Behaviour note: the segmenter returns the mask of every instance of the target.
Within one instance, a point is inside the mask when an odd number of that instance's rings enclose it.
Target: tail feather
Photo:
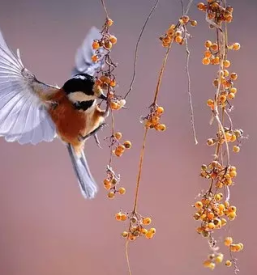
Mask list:
[[[75,173],[77,177],[82,194],[86,199],[89,198],[94,198],[97,191],[97,187],[94,179],[93,178],[88,165],[87,161],[83,151],[80,157],[78,157],[73,148],[70,144],[67,144],[67,147]]]

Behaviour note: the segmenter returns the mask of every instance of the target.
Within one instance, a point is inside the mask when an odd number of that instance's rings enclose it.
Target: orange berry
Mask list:
[[[92,47],[95,51],[96,50],[100,47],[99,42],[95,41],[92,43]]]
[[[216,52],[217,50],[218,52],[218,44],[217,43],[213,43],[210,47],[212,51]]]
[[[214,216],[215,216],[213,212],[209,212],[207,215],[207,217],[209,220],[213,220]]]
[[[207,102],[208,107],[209,106],[213,106],[214,105],[214,101],[212,99],[208,99]]]
[[[91,59],[93,62],[97,62],[98,60],[98,59],[97,55],[93,55],[91,58]]]
[[[231,139],[230,141],[233,142],[236,140],[236,135],[232,134]]]
[[[235,43],[232,45],[232,49],[235,50],[239,50],[241,46],[240,45],[239,43]]]
[[[149,225],[151,222],[151,218],[150,217],[146,217],[145,219],[144,217],[142,221],[144,225]]]
[[[113,87],[117,86],[116,85],[116,81],[115,80],[111,80],[110,82],[110,86]]]
[[[205,11],[206,9],[206,5],[203,3],[201,2],[197,4],[198,9],[202,11]]]
[[[123,152],[116,149],[114,152],[114,153],[117,157],[121,157],[123,153]]]
[[[234,147],[233,145],[233,150],[236,154],[237,153],[240,151],[240,147],[235,145]]]
[[[214,145],[215,143],[214,139],[211,139],[211,138],[207,140],[207,145],[210,146]]]
[[[230,246],[233,242],[233,241],[232,237],[226,237],[224,241],[224,245],[226,246]]]
[[[116,132],[114,135],[115,138],[119,140],[122,138],[122,133],[120,132]]]
[[[127,219],[127,215],[126,214],[122,214],[121,217],[121,221],[125,221]]]
[[[110,104],[110,108],[113,110],[118,110],[119,108],[119,104],[117,102],[113,102],[113,100]]]
[[[238,76],[236,73],[231,73],[230,78],[233,80],[237,80]]]
[[[183,16],[181,17],[183,18],[181,18],[183,22],[184,24],[185,22],[185,24],[189,22],[190,19],[189,16],[185,15]]]
[[[122,152],[122,154],[125,150],[126,149],[124,145],[121,145],[117,146],[116,150]]]
[[[111,35],[110,37],[110,41],[112,44],[116,44],[117,42],[117,38],[115,36]]]
[[[202,64],[205,65],[209,65],[210,63],[210,59],[206,57],[205,56],[202,60]]]
[[[150,228],[149,231],[150,232],[153,234],[157,233],[156,232],[156,229],[154,228]]]
[[[129,141],[125,141],[123,144],[126,149],[130,149],[132,146],[131,142]]]
[[[158,106],[156,110],[157,114],[160,114],[158,115],[163,114],[164,110],[164,108],[159,106]]]
[[[234,99],[235,98],[235,94],[233,93],[229,93],[228,96],[229,99]]]
[[[125,194],[126,190],[126,189],[122,187],[121,188],[120,187],[118,191],[121,195],[124,194]]]
[[[208,58],[210,58],[212,55],[212,53],[208,50],[204,52],[204,56]]]
[[[154,234],[152,232],[148,231],[145,235],[146,238],[149,239],[153,238]]]
[[[183,41],[183,37],[179,35],[175,37],[175,42],[178,43],[182,43]]]
[[[215,263],[214,263],[209,260],[207,260],[203,263],[204,267],[210,268],[212,271],[215,267]]]
[[[223,66],[226,68],[230,67],[231,64],[229,60],[224,60],[223,62]]]
[[[144,228],[143,229],[142,227],[141,232],[143,235],[147,234],[148,230]]]
[[[234,178],[235,177],[237,176],[237,172],[234,170],[233,170],[229,172],[230,177]]]
[[[113,20],[109,18],[108,17],[106,22],[107,26],[110,26],[108,27],[112,26],[113,22]]]
[[[227,99],[226,95],[221,95],[220,94],[219,99],[221,103],[225,103]]]
[[[115,219],[119,221],[121,220],[122,213],[120,212],[115,214]]]
[[[230,206],[228,209],[229,212],[236,212],[236,210],[237,210],[235,206]]]

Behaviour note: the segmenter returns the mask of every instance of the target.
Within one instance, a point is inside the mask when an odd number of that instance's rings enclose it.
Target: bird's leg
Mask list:
[[[98,146],[99,146],[101,149],[99,140],[97,136],[97,132],[101,129],[107,124],[105,123],[103,123],[99,125],[96,129],[84,136],[80,135],[79,136],[79,141],[83,141],[90,137],[90,136],[94,136],[95,139]]]

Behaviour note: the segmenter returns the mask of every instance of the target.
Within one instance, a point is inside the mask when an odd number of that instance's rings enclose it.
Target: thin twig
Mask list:
[[[138,199],[138,195],[140,183],[141,176],[142,172],[142,168],[144,156],[146,141],[147,134],[148,132],[148,128],[145,128],[145,131],[143,139],[143,143],[140,155],[139,168],[137,179],[136,187],[135,198],[133,212],[136,212]]]
[[[186,37],[185,41],[187,57],[186,58],[186,70],[188,82],[188,93],[190,109],[191,123],[195,144],[199,144],[198,143],[196,135],[196,132],[194,119],[194,115],[192,99],[191,86],[191,79],[189,70],[190,52],[188,44],[188,40]]]
[[[130,275],[132,275],[131,267],[130,266],[129,255],[128,250],[129,240],[128,239],[126,240],[125,249],[126,258],[129,274]]]
[[[139,37],[136,44],[134,58],[134,63],[133,74],[129,89],[127,93],[125,94],[124,99],[126,99],[129,94],[132,90],[132,87],[134,83],[136,75],[136,64],[138,56],[138,49],[139,43],[140,41],[146,26],[153,13],[157,7],[158,4],[160,0],[157,0],[151,10],[140,32]]]
[[[101,1],[102,4],[107,18],[109,18],[108,12],[106,7],[105,2],[106,1],[102,0]]]

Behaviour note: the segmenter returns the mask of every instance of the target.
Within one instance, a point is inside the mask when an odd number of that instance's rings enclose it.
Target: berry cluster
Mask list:
[[[229,50],[240,50],[240,43],[235,43],[229,46],[227,39],[227,23],[231,22],[233,18],[233,8],[225,5],[225,1],[213,0],[208,0],[206,4],[202,3],[198,3],[198,9],[206,13],[206,19],[212,29],[216,29],[216,43],[209,40],[205,41],[205,50],[202,62],[205,65],[218,65],[219,67],[216,78],[214,79],[213,84],[216,90],[214,99],[208,99],[206,104],[210,107],[212,114],[212,118],[211,123],[215,119],[218,125],[218,129],[215,138],[209,138],[206,145],[215,147],[214,158],[208,165],[202,164],[200,176],[208,180],[210,183],[208,190],[199,195],[202,198],[194,204],[196,211],[194,215],[194,219],[201,223],[196,232],[207,238],[212,252],[204,262],[204,266],[214,270],[216,264],[223,262],[223,254],[218,252],[217,242],[213,237],[214,232],[226,226],[228,222],[233,221],[237,216],[237,210],[236,206],[230,204],[230,187],[234,185],[234,180],[237,175],[237,171],[236,167],[230,164],[230,143],[237,143],[232,147],[234,152],[238,153],[240,150],[241,142],[244,137],[242,129],[234,129],[232,123],[229,113],[232,109],[231,101],[235,98],[237,91],[235,83],[238,77],[237,73],[228,71],[232,62],[228,60],[227,55]],[[236,273],[238,270],[235,259],[231,252],[240,252],[243,248],[243,243],[233,243],[232,237],[226,237],[223,244],[229,248],[231,259],[224,261],[227,267],[234,265]],[[224,161],[224,156],[226,156],[227,162]],[[229,126],[225,126],[228,120]]]
[[[130,149],[132,146],[131,142],[127,140],[128,141],[123,142],[123,145],[120,141],[122,137],[122,133],[118,132],[116,132],[112,138],[113,139],[112,143],[113,145],[116,144],[116,148],[113,150],[113,154],[117,156],[117,157],[121,157],[125,151],[126,149]]]
[[[185,15],[181,17],[178,22],[177,25],[173,24],[170,26],[164,35],[160,37],[160,39],[162,42],[162,46],[165,47],[169,47],[174,41],[178,44],[182,45],[186,42],[185,41],[189,35],[187,32],[186,27],[189,23],[193,27],[197,25],[197,21],[196,20],[192,20],[186,15]]]
[[[148,239],[152,239],[155,233],[156,233],[156,229],[154,228],[146,229],[145,226],[147,226],[151,224],[151,218],[149,217],[143,217],[140,215],[134,212],[130,213],[124,213],[120,211],[115,216],[116,220],[119,221],[124,221],[129,220],[130,222],[129,230],[122,233],[122,237],[126,238],[131,241],[134,241],[137,237],[144,236]]]
[[[126,190],[124,187],[120,187],[120,188],[117,187],[120,181],[120,175],[116,175],[115,173],[110,166],[107,166],[107,176],[104,180],[104,188],[108,190],[108,198],[112,199],[114,198],[116,193],[118,193],[122,195],[125,194]]]
[[[142,117],[141,120],[144,124],[147,129],[154,129],[158,131],[165,131],[166,129],[166,125],[160,123],[160,119],[162,115],[164,112],[164,108],[159,106],[156,105],[158,104],[155,104],[150,107],[150,112],[146,117]]]
[[[223,22],[229,23],[232,22],[233,18],[233,8],[230,6],[226,6],[225,8],[222,4],[222,1],[216,0],[207,0],[207,3],[205,4],[201,2],[197,4],[198,9],[206,13],[207,19],[214,21],[217,25],[219,25]]]

